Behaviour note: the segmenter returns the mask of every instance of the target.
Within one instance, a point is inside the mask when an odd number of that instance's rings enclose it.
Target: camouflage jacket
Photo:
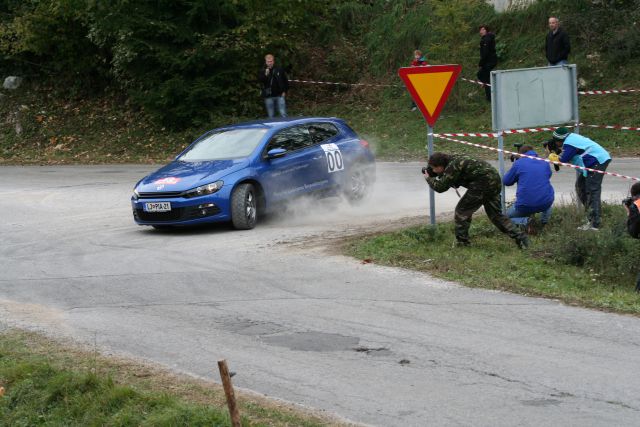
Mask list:
[[[427,184],[437,192],[441,193],[452,187],[456,188],[461,186],[470,190],[493,193],[501,191],[501,179],[497,170],[488,163],[482,160],[478,160],[464,155],[452,155],[449,163],[445,169],[443,174],[437,177],[426,177]]]

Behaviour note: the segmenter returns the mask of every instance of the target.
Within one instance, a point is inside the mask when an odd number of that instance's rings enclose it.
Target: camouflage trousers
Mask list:
[[[471,223],[473,213],[483,206],[487,215],[493,224],[502,232],[514,239],[520,238],[524,235],[523,231],[513,224],[509,218],[502,213],[500,192],[486,192],[469,189],[458,203],[455,209],[455,235],[458,242],[469,243],[469,230]]]

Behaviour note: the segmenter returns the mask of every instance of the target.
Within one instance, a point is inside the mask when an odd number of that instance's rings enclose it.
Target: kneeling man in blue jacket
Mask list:
[[[525,157],[519,157],[514,163],[510,170],[503,176],[503,185],[510,186],[517,183],[516,201],[507,211],[507,216],[511,218],[512,222],[527,227],[531,216],[536,213],[542,213],[541,222],[543,226],[548,223],[551,216],[554,197],[554,190],[550,182],[552,174],[549,164],[545,162]],[[519,153],[535,157],[539,157],[530,145],[525,145],[519,148]]]

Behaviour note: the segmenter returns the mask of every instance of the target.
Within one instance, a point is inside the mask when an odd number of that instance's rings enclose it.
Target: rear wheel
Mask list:
[[[233,192],[231,200],[231,211],[232,221],[234,228],[245,230],[254,228],[257,222],[257,200],[255,188],[252,184],[246,183],[239,185]]]
[[[373,182],[370,171],[362,164],[357,164],[349,169],[347,181],[345,183],[344,194],[348,201],[353,204],[356,204],[362,201],[368,197],[371,191]]]

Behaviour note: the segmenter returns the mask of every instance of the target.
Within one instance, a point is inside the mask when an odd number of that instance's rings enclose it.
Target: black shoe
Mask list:
[[[529,248],[530,244],[530,243],[529,239],[527,235],[518,236],[515,240],[519,248],[524,250]]]
[[[452,246],[453,248],[468,247],[470,246],[470,241],[466,240],[455,240]]]

